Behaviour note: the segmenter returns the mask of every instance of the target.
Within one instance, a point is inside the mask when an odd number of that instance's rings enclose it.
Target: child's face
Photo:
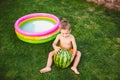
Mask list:
[[[66,38],[67,37],[69,36],[71,31],[66,29],[65,31],[65,29],[61,29],[60,31],[62,36]]]

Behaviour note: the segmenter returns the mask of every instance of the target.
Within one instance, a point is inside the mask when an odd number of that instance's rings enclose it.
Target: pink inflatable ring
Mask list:
[[[24,16],[20,18],[16,21],[14,26],[15,30],[16,33],[18,38],[23,41],[31,43],[43,43],[51,40],[54,39],[59,32],[59,26],[60,22],[59,17],[58,19],[55,15],[44,13],[32,13],[34,14],[29,14]]]

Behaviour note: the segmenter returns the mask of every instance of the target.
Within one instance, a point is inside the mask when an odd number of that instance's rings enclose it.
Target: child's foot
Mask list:
[[[76,68],[72,67],[71,66],[71,70],[76,74],[80,74]]]
[[[51,71],[51,68],[47,67],[46,67],[42,69],[41,68],[40,73],[45,73]]]

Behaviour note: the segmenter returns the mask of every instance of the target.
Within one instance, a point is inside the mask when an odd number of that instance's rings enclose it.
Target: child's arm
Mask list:
[[[52,45],[55,51],[58,52],[60,49],[61,48],[57,46],[57,44],[60,39],[60,34],[59,34],[54,41]]]
[[[73,60],[76,54],[77,50],[77,49],[76,41],[73,35],[72,41],[73,51],[72,56],[72,60]]]

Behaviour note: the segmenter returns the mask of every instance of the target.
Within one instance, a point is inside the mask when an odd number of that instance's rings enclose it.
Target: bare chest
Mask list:
[[[61,38],[60,41],[61,44],[66,45],[71,45],[71,41],[72,42],[70,38]]]

